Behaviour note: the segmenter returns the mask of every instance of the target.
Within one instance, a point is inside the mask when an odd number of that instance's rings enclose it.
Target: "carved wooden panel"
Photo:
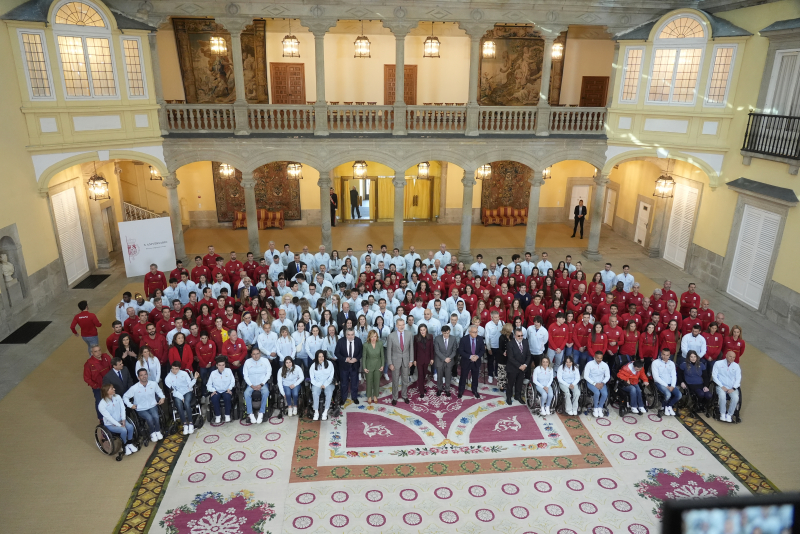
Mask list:
[[[580,107],[605,107],[607,103],[607,92],[609,81],[609,77],[597,76],[583,76],[582,81],[580,99]]]
[[[260,167],[254,172],[256,204],[257,209],[266,209],[270,211],[284,210],[284,220],[299,220],[301,216],[301,206],[298,180],[289,180],[286,172],[287,162],[273,162]],[[242,174],[237,169],[233,177],[225,177],[220,174],[220,162],[212,162],[212,169],[216,206],[219,222],[233,222],[235,211],[245,211],[244,189],[241,184]]]
[[[417,97],[417,65],[404,65],[404,101],[406,105],[416,105]],[[396,97],[396,65],[384,64],[384,105],[393,105]]]
[[[303,63],[278,63],[270,62],[271,87],[273,98],[273,104],[306,104],[304,65]]]
[[[501,207],[510,207],[519,209],[528,208],[531,183],[532,169],[525,165],[514,161],[497,161],[492,163],[492,176],[490,180],[485,180],[482,185],[481,208],[493,209]]]

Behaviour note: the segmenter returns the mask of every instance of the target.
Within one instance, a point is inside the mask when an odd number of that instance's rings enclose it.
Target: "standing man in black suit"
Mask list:
[[[354,326],[357,320],[355,312],[349,309],[349,303],[345,301],[342,305],[342,310],[337,314],[336,321],[340,332],[345,326],[347,319],[352,319]]]
[[[345,333],[345,337],[338,340],[334,351],[339,367],[341,386],[341,401],[343,405],[346,402],[349,390],[354,404],[360,404],[358,398],[359,372],[363,346],[361,340],[356,337],[353,329],[348,329]]]
[[[471,325],[468,334],[462,337],[459,344],[459,354],[461,361],[461,372],[458,389],[458,397],[461,399],[466,386],[467,376],[471,374],[472,390],[473,394],[476,399],[480,398],[478,391],[478,385],[481,361],[485,351],[485,343],[483,338],[478,336],[478,329],[476,325]]]
[[[114,357],[111,361],[112,365],[112,369],[103,377],[102,384],[112,384],[114,387],[118,395],[122,396],[134,383],[127,368],[125,366],[122,359],[118,357]]]
[[[358,192],[354,186],[352,186],[349,193],[350,194],[351,214],[351,219],[361,218],[360,211],[360,207],[358,201]]]
[[[285,275],[287,280],[292,280],[296,274],[301,273],[301,267],[306,264],[302,262],[301,263],[299,254],[295,253],[294,256],[294,261],[289,263],[285,271]]]
[[[331,226],[334,227],[336,226],[336,210],[338,207],[338,195],[334,192],[334,188],[332,186],[330,189],[330,200],[331,206],[330,210]]]
[[[514,339],[507,344],[506,355],[507,353],[507,374],[506,399],[509,406],[512,405],[512,398],[523,404],[521,397],[523,389],[523,380],[527,369],[530,364],[530,352],[527,340],[523,339],[523,330],[517,329],[514,333]]]
[[[574,238],[579,224],[580,224],[580,238],[583,239],[584,227],[584,223],[585,217],[587,213],[587,208],[584,204],[583,200],[579,200],[578,204],[574,209],[574,226],[573,233],[571,237]]]

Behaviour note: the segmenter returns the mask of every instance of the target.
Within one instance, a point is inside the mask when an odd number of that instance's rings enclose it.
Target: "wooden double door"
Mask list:
[[[405,65],[404,70],[404,101],[406,105],[417,105],[417,65]],[[384,105],[393,105],[396,97],[396,66],[393,64],[384,64]]]
[[[272,99],[272,104],[298,105],[302,105],[306,104],[305,80],[304,67],[304,63],[292,63],[274,62],[270,64]]]

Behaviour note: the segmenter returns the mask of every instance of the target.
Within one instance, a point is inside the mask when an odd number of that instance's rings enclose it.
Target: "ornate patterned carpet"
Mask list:
[[[259,425],[236,423],[206,426],[187,439],[177,435],[156,447],[119,523],[118,532],[144,531],[175,534],[227,534],[254,532],[480,532],[489,529],[509,533],[548,533],[639,534],[660,532],[661,503],[666,499],[776,492],[776,488],[740,456],[703,421],[690,416],[661,418],[654,414],[595,418],[560,416],[535,417],[522,405],[509,406],[496,388],[482,384],[478,401],[468,391],[463,399],[438,397],[429,390],[421,400],[415,388],[410,388],[411,403],[392,406],[389,388],[384,387],[378,404],[346,404],[339,418],[322,421],[274,418]]]

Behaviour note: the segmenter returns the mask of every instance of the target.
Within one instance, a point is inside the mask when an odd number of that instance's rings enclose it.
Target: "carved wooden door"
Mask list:
[[[272,104],[306,104],[305,86],[304,63],[270,63],[272,98]]]
[[[607,92],[609,81],[609,77],[595,76],[583,76],[582,81],[580,99],[580,107],[606,107],[607,101]]]
[[[417,65],[405,65],[404,70],[404,101],[406,105],[416,105],[417,83]],[[396,79],[395,77],[396,69],[395,65],[384,64],[384,105],[393,105],[395,100],[396,92],[395,85]]]

